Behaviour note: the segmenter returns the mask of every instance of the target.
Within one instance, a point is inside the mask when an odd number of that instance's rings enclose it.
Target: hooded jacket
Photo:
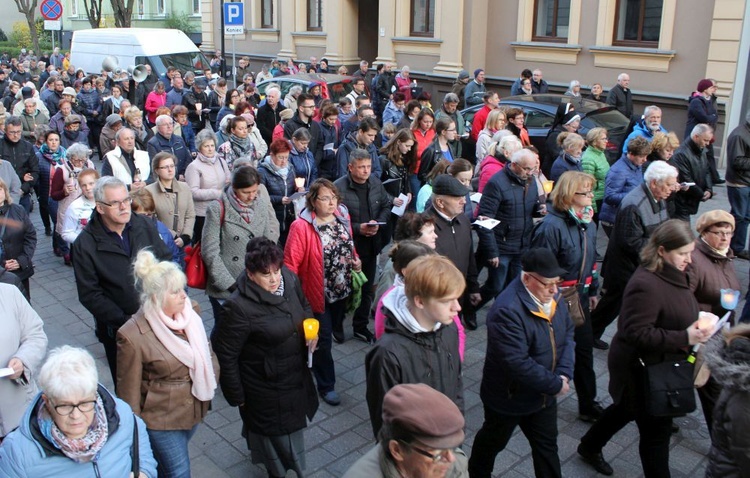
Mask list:
[[[627,153],[627,146],[631,140],[637,137],[642,137],[646,139],[650,142],[653,141],[654,131],[650,129],[646,123],[646,119],[641,119],[634,125],[634,129],[622,144],[622,153]],[[660,125],[658,131],[667,134],[668,132],[664,127]]]
[[[294,207],[293,203],[285,204],[282,203],[283,198],[291,196],[296,192],[295,181],[295,169],[291,163],[287,163],[287,172],[286,177],[282,175],[273,164],[270,155],[259,164],[258,171],[262,182],[266,187],[278,221],[283,236],[288,229],[295,217]]]
[[[383,299],[383,308],[386,316],[385,333],[365,357],[366,377],[367,386],[366,395],[373,431],[376,437],[382,425],[382,405],[385,394],[396,385],[404,383],[424,383],[452,399],[463,413],[463,386],[458,345],[458,331],[454,324],[444,325],[437,323],[432,331],[425,331],[417,322],[407,308],[407,299],[403,287],[397,287]]]

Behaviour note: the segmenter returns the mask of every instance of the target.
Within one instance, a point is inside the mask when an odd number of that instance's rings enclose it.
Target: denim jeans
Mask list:
[[[341,324],[346,313],[347,298],[334,302],[330,302],[326,301],[325,310],[322,314],[314,314],[320,324],[317,348],[313,355],[313,365],[312,370],[316,380],[318,392],[323,395],[335,389],[335,367],[334,360],[332,356],[332,338],[333,324],[337,322]]]
[[[730,245],[731,249],[736,253],[744,251],[746,247],[748,228],[750,221],[750,187],[727,187],[727,193],[731,209],[731,213],[735,220],[735,230]]]
[[[520,255],[500,255],[498,267],[487,266],[488,270],[488,277],[480,292],[481,294],[483,303],[494,302],[495,298],[504,290],[507,284],[520,275],[521,269]]]
[[[226,299],[221,299],[213,297],[209,297],[209,299],[212,309],[214,320],[214,326],[211,332],[211,337],[213,337],[213,333],[220,319],[220,315],[223,308],[223,305]]]
[[[158,465],[157,469],[159,478],[190,478],[191,476],[188,444],[197,429],[198,425],[195,425],[192,429],[186,430],[147,430],[154,456],[157,461]]]

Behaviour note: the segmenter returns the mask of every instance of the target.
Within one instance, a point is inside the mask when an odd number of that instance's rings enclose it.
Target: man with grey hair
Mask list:
[[[94,191],[95,209],[86,226],[72,245],[73,263],[79,301],[94,316],[96,336],[103,345],[113,378],[116,384],[116,331],[140,308],[140,299],[134,284],[132,264],[140,250],[149,248],[160,261],[171,260],[171,253],[162,240],[153,221],[146,217],[131,212],[131,199],[126,184],[113,176],[104,176],[97,181]]]
[[[532,75],[531,83],[532,89],[534,94],[545,94],[549,92],[548,84],[543,78],[542,70],[538,68],[533,70]]]
[[[622,201],[618,210],[605,255],[601,275],[604,280],[600,301],[592,312],[591,316],[594,339],[594,347],[605,350],[609,347],[601,338],[607,326],[612,323],[619,314],[625,287],[638,266],[640,252],[656,228],[669,219],[666,201],[670,195],[679,189],[677,169],[663,161],[653,161],[644,174],[644,183],[629,192]]]
[[[280,111],[287,109],[284,105],[280,103],[281,95],[279,88],[274,86],[266,89],[266,102],[258,110],[256,117],[256,123],[265,142],[270,145],[273,139],[273,129],[281,122]]]
[[[31,212],[31,194],[39,179],[39,164],[37,155],[35,154],[33,144],[22,137],[23,127],[21,119],[16,116],[12,116],[5,121],[5,135],[0,141],[0,157],[11,163],[21,183],[21,197],[19,203],[27,212]]]
[[[289,91],[285,97],[283,102],[285,107],[293,111],[297,111],[297,99],[303,91],[302,85],[293,85],[289,90]]]
[[[606,99],[606,103],[613,106],[630,120],[633,114],[633,105],[632,94],[629,86],[630,78],[627,73],[621,73],[617,79],[617,83],[609,92]]]
[[[626,154],[628,142],[636,137],[645,137],[650,143],[653,139],[653,137],[656,132],[661,132],[667,135],[668,131],[661,125],[662,119],[662,109],[655,105],[652,105],[645,107],[642,118],[636,123],[633,130],[623,143],[622,152]]]
[[[176,175],[180,180],[184,179],[184,175],[187,167],[192,161],[192,156],[182,137],[174,134],[174,119],[169,115],[159,115],[155,121],[157,130],[156,134],[148,141],[147,148],[148,154],[152,162],[157,153],[165,151],[171,153],[177,158],[176,163],[177,170]]]
[[[482,302],[479,307],[495,298],[521,271],[521,255],[530,248],[533,218],[541,216],[541,207],[536,182],[532,176],[538,157],[529,149],[522,149],[512,154],[509,164],[491,177],[484,187],[477,215],[496,219],[501,222],[494,229],[476,228],[479,239],[477,254],[480,265],[488,267],[488,278],[481,290]]]
[[[117,146],[105,156],[101,172],[102,176],[113,176],[119,178],[131,190],[139,189],[145,186],[147,181],[150,182],[151,176],[150,160],[148,152],[135,149],[135,135],[134,131],[128,128],[122,128],[114,134]]]
[[[359,69],[352,74],[353,77],[366,79],[368,72],[369,67],[369,63],[365,60],[361,60],[359,64]]]
[[[726,172],[727,192],[732,214],[735,219],[735,229],[730,246],[734,252],[735,256],[750,261],[750,254],[746,248],[748,226],[750,222],[750,111],[748,111],[744,122],[736,127],[729,135],[727,139],[727,168]]]
[[[675,209],[673,218],[690,221],[690,216],[697,213],[700,203],[709,200],[713,195],[713,185],[706,155],[706,149],[710,144],[713,134],[713,130],[709,125],[701,123],[695,126],[690,135],[675,152],[669,163],[677,169],[679,174],[678,180],[682,183],[691,183],[688,188],[677,192],[674,199]]]
[[[462,153],[462,148],[461,139],[467,137],[465,120],[458,108],[460,101],[460,97],[455,93],[451,92],[444,95],[442,106],[435,113],[435,122],[443,117],[447,117],[451,118],[456,126],[457,133],[456,138],[448,143],[451,149],[454,158],[460,158]]]

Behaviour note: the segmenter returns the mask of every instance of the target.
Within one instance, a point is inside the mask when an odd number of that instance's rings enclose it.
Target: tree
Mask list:
[[[113,9],[115,20],[115,26],[119,28],[127,28],[131,26],[131,22],[134,0],[110,0]]]
[[[19,12],[23,14],[26,18],[29,28],[34,51],[37,55],[41,54],[39,47],[39,40],[35,24],[35,15],[37,11],[38,0],[14,0],[15,3]]]
[[[101,20],[102,14],[102,0],[91,0],[91,6],[88,5],[88,0],[83,0],[86,13],[89,22],[92,28],[99,28]]]

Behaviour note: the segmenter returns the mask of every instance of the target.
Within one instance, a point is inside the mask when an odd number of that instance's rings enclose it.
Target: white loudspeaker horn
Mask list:
[[[102,63],[102,70],[109,72],[112,72],[116,70],[118,66],[119,62],[117,58],[113,56],[106,56]]]
[[[128,68],[128,72],[132,77],[135,82],[139,83],[145,81],[148,76],[148,72],[145,65],[141,65],[129,66]]]

